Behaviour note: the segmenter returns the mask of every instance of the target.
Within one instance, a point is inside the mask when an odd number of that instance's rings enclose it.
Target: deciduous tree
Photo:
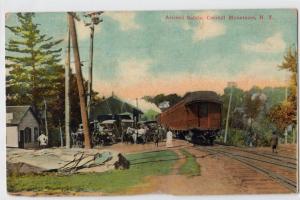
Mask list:
[[[282,64],[278,66],[281,69],[285,69],[292,73],[291,74],[289,84],[289,93],[287,101],[285,101],[278,105],[272,107],[269,112],[268,115],[269,119],[276,124],[277,127],[282,133],[286,127],[287,128],[288,125],[295,125],[297,121],[297,51],[292,51],[290,48],[287,53],[284,57]]]

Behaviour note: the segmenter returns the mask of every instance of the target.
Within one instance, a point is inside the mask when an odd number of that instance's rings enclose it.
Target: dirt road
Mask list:
[[[210,153],[199,148],[185,141],[181,140],[174,140],[174,146],[171,148],[166,148],[165,143],[161,142],[157,148],[154,143],[142,145],[142,144],[135,145],[131,144],[118,144],[107,147],[104,148],[108,150],[109,149],[124,153],[130,153],[163,150],[169,149],[177,153],[179,158],[174,165],[171,174],[166,176],[156,176],[146,177],[143,183],[135,186],[123,193],[104,194],[100,192],[74,192],[62,195],[90,196],[109,195],[119,195],[158,194],[187,195],[214,195],[237,194],[258,194],[291,193],[288,189],[269,177],[250,168],[238,161],[224,156],[225,155]],[[201,168],[201,175],[199,176],[188,177],[184,175],[179,175],[179,168],[184,164],[186,160],[185,156],[181,153],[180,149],[184,149],[195,156],[196,160]],[[288,155],[296,158],[296,150],[295,145],[281,145],[277,155]],[[271,148],[263,148],[253,149],[252,150],[266,153],[271,152]],[[40,195],[26,192],[22,192],[14,195],[27,195],[25,196]]]
[[[128,190],[125,194],[134,194],[157,193],[180,195],[211,195],[234,194],[259,194],[282,193],[292,193],[288,189],[269,177],[254,170],[237,161],[231,159],[220,155],[214,155],[204,151],[202,151],[185,141],[179,140],[174,140],[174,147],[170,149],[177,153],[180,159],[175,163],[172,175],[165,176],[147,177],[144,183]],[[178,169],[186,160],[179,150],[179,149],[183,148],[187,150],[197,158],[197,162],[201,165],[201,176],[187,177],[178,173]],[[157,149],[153,144],[125,146],[121,144],[111,147],[116,150],[125,152],[127,153],[141,151],[149,151],[166,149],[163,142],[159,146]],[[270,148],[260,148],[259,151],[270,151]],[[283,153],[286,153],[283,145],[281,148]],[[293,149],[290,144],[287,149]],[[296,151],[290,151],[293,155]]]

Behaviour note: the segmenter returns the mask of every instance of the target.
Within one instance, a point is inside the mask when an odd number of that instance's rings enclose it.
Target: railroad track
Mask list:
[[[218,143],[218,146],[224,148],[233,148],[238,150],[241,151],[252,153],[259,155],[266,156],[264,157],[270,156],[270,157],[278,159],[279,158],[286,159],[292,161],[294,161],[295,164],[297,162],[297,160],[295,157],[291,157],[287,155],[281,155],[268,152],[264,151],[260,151],[260,152],[249,150],[243,149],[240,147],[236,146],[226,145],[222,143]]]
[[[252,160],[268,163],[282,167],[287,169],[288,170],[296,170],[297,168],[296,158],[289,157],[271,154],[267,154],[253,151],[251,150],[247,150],[239,148],[227,146],[222,147],[218,148],[218,150],[228,152],[244,152],[248,154],[249,154],[249,156],[245,155],[242,156],[245,157]],[[241,156],[241,155],[237,153],[236,155],[239,156]],[[253,154],[255,157],[250,156]]]
[[[197,147],[198,149],[206,151],[212,154],[220,154],[240,162],[250,168],[271,178],[276,181],[280,184],[288,189],[293,192],[297,192],[297,187],[296,176],[296,171],[297,167],[296,160],[288,158],[277,157],[269,155],[265,155],[262,153],[241,149],[236,147],[222,146],[217,146],[215,147]]]

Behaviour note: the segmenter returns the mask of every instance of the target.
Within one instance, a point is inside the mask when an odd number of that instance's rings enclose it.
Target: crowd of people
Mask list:
[[[132,123],[131,125],[116,127],[118,126],[110,126],[112,127],[102,126],[99,122],[92,130],[92,140],[93,146],[102,146],[114,144],[120,142],[127,144],[144,144],[153,142],[157,147],[158,144],[166,139],[166,145],[170,148],[172,145],[172,141],[173,133],[160,125],[156,123],[148,124],[138,124],[134,126]],[[75,133],[71,133],[72,143],[72,147],[83,147],[83,139],[84,141],[83,133],[81,129]]]

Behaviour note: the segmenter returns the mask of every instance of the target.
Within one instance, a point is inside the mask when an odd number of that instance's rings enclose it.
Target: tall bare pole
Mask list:
[[[66,54],[65,73],[65,132],[66,144],[66,148],[70,148],[71,145],[70,144],[70,107],[69,90],[70,76],[70,31],[68,27],[68,45]]]
[[[93,53],[94,37],[94,33],[95,25],[96,25],[102,22],[102,21],[103,20],[98,17],[104,12],[101,11],[97,12],[92,12],[88,13],[85,15],[84,16],[89,18],[90,20],[90,22],[86,22],[85,25],[90,27],[90,45],[89,64],[89,74],[88,85],[87,104],[88,116],[91,121],[90,117],[92,100],[92,92],[93,74]]]
[[[47,103],[44,97],[44,112],[45,126],[46,136],[48,136],[48,131],[47,116]]]
[[[91,148],[92,146],[90,137],[90,133],[88,123],[88,119],[86,105],[86,100],[84,87],[82,73],[81,69],[81,65],[79,51],[78,47],[77,36],[74,18],[75,13],[70,13],[69,11],[68,15],[70,32],[71,39],[73,50],[75,65],[76,73],[76,77],[79,94],[80,104],[82,123],[83,127],[84,139],[84,147],[87,148]]]
[[[228,132],[229,118],[231,107],[232,96],[233,92],[233,88],[235,85],[235,83],[233,82],[229,82],[228,85],[230,88],[230,95],[228,108],[227,113],[226,121],[225,130],[224,143],[228,142],[227,141]]]
[[[139,108],[138,103],[138,98],[136,98],[136,107]]]
[[[63,147],[63,136],[61,124],[60,119],[59,121],[59,125],[60,137],[61,147]]]
[[[136,121],[138,122],[139,120],[139,112],[137,111]],[[136,104],[137,110],[139,107],[138,102],[138,98],[136,98]]]
[[[88,91],[87,101],[88,113],[88,117],[90,118],[91,107],[92,89],[93,75],[92,77],[93,69],[93,49],[94,33],[94,24],[92,24],[90,28],[91,29],[90,36],[90,53],[89,57],[90,61],[89,70],[89,74]]]

